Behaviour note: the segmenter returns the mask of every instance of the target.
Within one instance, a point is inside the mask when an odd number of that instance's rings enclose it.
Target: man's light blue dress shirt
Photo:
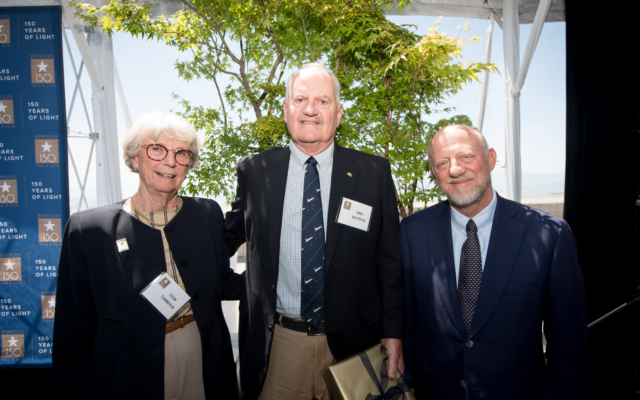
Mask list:
[[[497,203],[497,193],[492,189],[493,198],[488,206],[472,218],[469,218],[465,216],[451,207],[451,221],[453,248],[456,278],[456,283],[458,283],[462,247],[467,237],[466,226],[469,220],[472,219],[477,227],[477,232],[480,246],[482,261],[482,267],[484,272],[485,262],[490,239],[492,226]]]
[[[279,269],[277,288],[277,312],[289,318],[295,319],[300,317],[301,283],[301,234],[305,165],[310,156],[302,152],[291,140],[289,147],[291,151],[286,185],[282,219],[280,242]],[[325,238],[327,233],[327,224],[334,150],[334,141],[329,147],[319,154],[313,156],[317,162],[317,166],[320,182]]]

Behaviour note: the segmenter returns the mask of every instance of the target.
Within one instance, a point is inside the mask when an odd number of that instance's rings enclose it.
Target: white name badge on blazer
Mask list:
[[[165,271],[156,278],[144,289],[139,294],[144,298],[162,314],[166,319],[170,319],[174,315],[190,300],[190,297]]]
[[[369,230],[370,220],[372,211],[372,207],[363,203],[359,202],[343,197],[337,214],[336,222],[350,227],[368,232]]]

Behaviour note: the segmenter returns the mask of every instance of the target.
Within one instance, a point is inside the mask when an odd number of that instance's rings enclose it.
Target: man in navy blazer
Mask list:
[[[460,399],[582,399],[590,397],[590,365],[587,346],[587,312],[582,273],[578,263],[574,238],[566,222],[551,215],[498,196],[491,186],[490,173],[496,164],[496,152],[489,148],[482,134],[474,128],[462,125],[444,127],[435,135],[429,147],[430,173],[449,200],[405,218],[401,223],[400,242],[405,290],[405,329],[404,356],[407,370],[414,376],[415,395],[419,398],[455,400]],[[471,249],[482,258],[476,264],[476,301],[457,282],[469,282],[467,272],[458,275],[460,270],[469,271],[469,258],[461,259]],[[545,352],[543,346],[543,329],[547,343]]]

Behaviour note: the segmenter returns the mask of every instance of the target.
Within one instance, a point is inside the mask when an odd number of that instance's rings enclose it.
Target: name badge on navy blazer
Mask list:
[[[372,207],[363,203],[342,197],[336,220],[337,223],[368,232],[369,230],[370,222],[372,211]]]

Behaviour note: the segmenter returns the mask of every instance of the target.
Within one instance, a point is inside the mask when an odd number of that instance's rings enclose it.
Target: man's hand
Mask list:
[[[395,379],[396,377],[397,370],[399,370],[400,374],[404,374],[405,366],[403,357],[402,346],[402,341],[399,339],[387,339],[385,338],[380,340],[385,346],[388,357],[388,375],[389,379]]]

